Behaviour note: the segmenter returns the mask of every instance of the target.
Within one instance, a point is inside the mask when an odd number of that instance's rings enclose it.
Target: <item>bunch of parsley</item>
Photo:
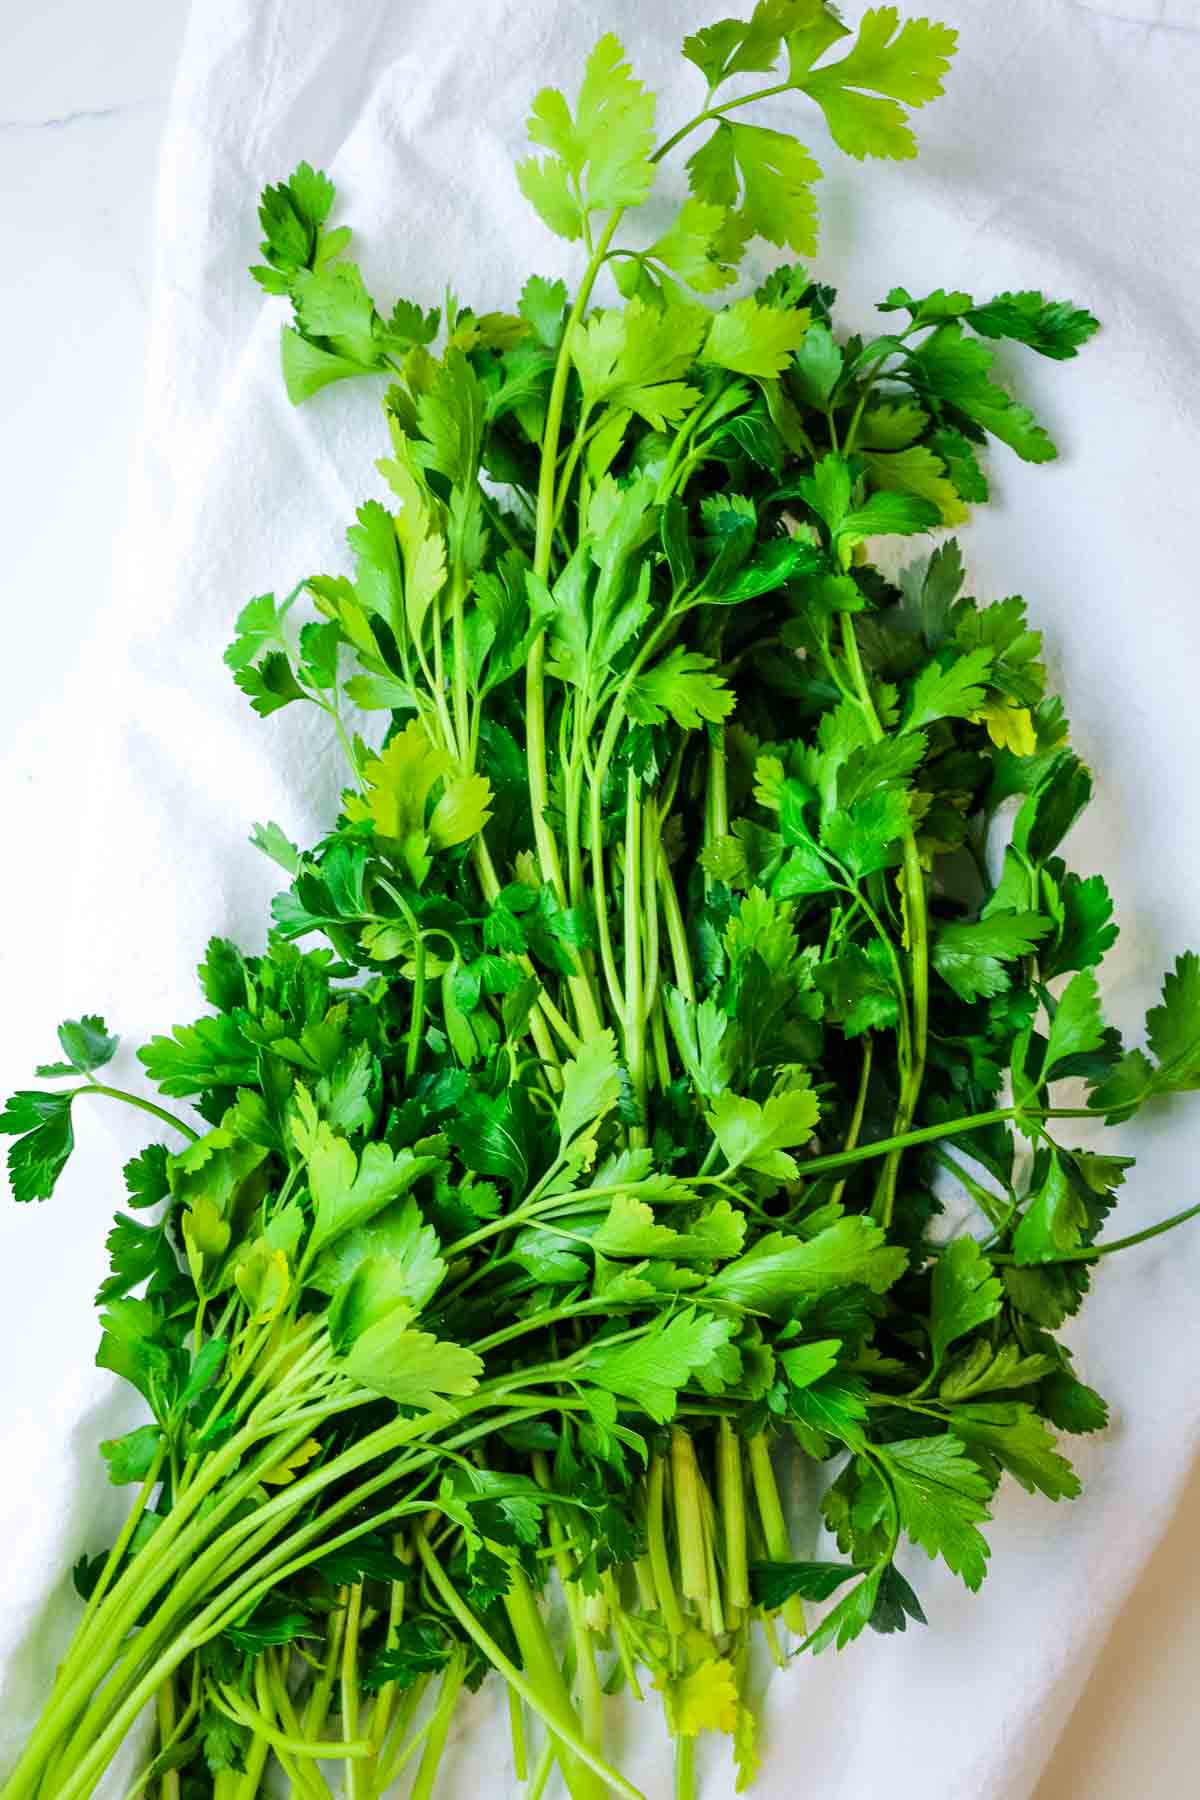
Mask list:
[[[532,275],[513,314],[375,304],[332,216],[333,185],[306,165],[262,197],[263,288],[291,301],[282,368],[293,401],[344,378],[384,376],[389,504],[367,500],[347,534],[351,568],[248,603],[226,660],[258,714],[306,703],[328,714],[349,778],[329,834],[302,851],[272,822],[254,840],[287,874],[263,954],[214,938],[199,971],[208,1012],[138,1052],[148,1078],[199,1122],[100,1080],[118,1045],[94,1016],[61,1027],[62,1058],[0,1115],[17,1200],[48,1198],[71,1150],[74,1105],[94,1093],[136,1104],[176,1135],[130,1162],[103,1287],[100,1362],[140,1390],[150,1418],[101,1453],[137,1497],[116,1543],[75,1568],[85,1613],[5,1797],[83,1800],[150,1703],[158,1740],[133,1792],[253,1800],[274,1760],[298,1795],[326,1800],[331,1760],[352,1800],[371,1800],[411,1766],[415,1800],[431,1795],[458,1695],[496,1669],[509,1687],[514,1765],[535,1800],[557,1767],[573,1800],[636,1792],[605,1758],[606,1695],[659,1690],[686,1798],[699,1734],[731,1735],[741,1791],[758,1760],[745,1671],[756,1631],[778,1660],[925,1619],[895,1556],[904,1537],[978,1588],[991,1499],[1004,1473],[1055,1501],[1079,1490],[1054,1434],[1099,1430],[1107,1412],[1054,1334],[1087,1293],[1091,1263],[1131,1239],[1097,1242],[1131,1159],[1070,1146],[1071,1119],[1118,1124],[1152,1098],[1200,1086],[1200,960],[1181,957],[1133,1050],[1104,1021],[1095,969],[1117,934],[1103,877],[1070,872],[1059,847],[1091,793],[1020,598],[970,599],[954,539],[889,579],[865,546],[958,523],[989,494],[982,455],[991,437],[1035,463],[1056,454],[1043,426],[991,376],[993,339],[1070,359],[1097,326],[1089,313],[1035,293],[886,295],[887,332],[868,341],[836,331],[833,293],[794,264],[712,311],[754,238],[806,257],[815,250],[814,159],[794,138],[741,117],[762,96],[807,94],[850,156],[912,156],[908,111],[939,95],[955,34],[876,8],[853,37],[819,0],[762,0],[749,21],[721,20],[683,45],[708,87],[698,116],[657,144],[654,103],[611,36],[596,45],[574,104],[550,89],[535,99],[520,185],[547,225],[587,256],[577,290]],[[824,1562],[794,1558],[775,1466],[781,1445],[829,1469],[820,1511],[840,1554]],[[635,226],[668,151],[690,138],[689,196],[652,243]],[[939,1218],[946,1181],[974,1206],[951,1234]],[[623,303],[590,307],[606,268]]]

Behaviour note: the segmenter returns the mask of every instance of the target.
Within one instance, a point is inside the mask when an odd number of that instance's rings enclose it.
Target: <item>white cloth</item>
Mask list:
[[[699,99],[676,45],[716,4],[481,0],[452,9],[434,0],[202,0],[194,9],[164,149],[147,415],[116,597],[100,616],[79,677],[46,708],[35,763],[27,742],[7,770],[22,829],[10,873],[3,1074],[19,1086],[63,1015],[96,1008],[135,1042],[201,1010],[191,970],[214,930],[260,946],[276,873],[245,841],[251,821],[275,817],[303,843],[331,816],[338,760],[322,726],[296,709],[263,724],[252,715],[220,662],[236,610],[252,594],[347,565],[342,534],[359,499],[379,491],[380,420],[369,383],[346,384],[293,411],[278,376],[280,308],[252,286],[258,190],[305,158],[332,171],[373,292],[438,302],[446,282],[478,308],[511,305],[528,270],[573,276],[580,258],[540,229],[511,174],[531,93],[547,81],[571,88],[599,32],[616,29],[673,123]],[[829,150],[819,116],[802,101],[779,111],[826,160],[818,273],[841,289],[840,325],[868,327],[887,287],[1039,288],[1092,306],[1105,328],[1076,364],[1055,365],[1005,346],[999,358],[1062,446],[1059,464],[1031,470],[1000,448],[990,457],[996,499],[962,533],[974,592],[1026,594],[1097,782],[1097,799],[1069,846],[1076,867],[1106,872],[1124,928],[1105,981],[1116,1022],[1135,1033],[1166,961],[1200,934],[1200,817],[1194,799],[1200,625],[1192,593],[1200,354],[1194,308],[1200,12],[1195,1],[948,0],[929,9],[962,30],[946,98],[919,115],[916,163],[857,166]],[[992,1573],[978,1598],[911,1549],[903,1556],[931,1625],[796,1665],[770,1682],[765,1707],[763,1798],[1024,1800],[1125,1596],[1167,1520],[1197,1445],[1200,1340],[1194,1328],[1200,1228],[1106,1264],[1072,1338],[1084,1375],[1113,1401],[1111,1431],[1070,1445],[1087,1492],[1056,1507],[1006,1484],[995,1508]],[[89,1308],[123,1160],[147,1140],[136,1115],[79,1107],[77,1157],[52,1204],[3,1213],[2,1305],[5,1603],[0,1624],[0,1750],[10,1761],[42,1700],[75,1614],[68,1564],[108,1542],[128,1497],[107,1487],[93,1444],[136,1421],[137,1403],[90,1363],[97,1335]],[[1122,1134],[1141,1157],[1117,1219],[1129,1231],[1194,1199],[1200,1120],[1180,1102]],[[450,1741],[444,1791],[501,1793],[509,1761],[496,1694],[486,1690]],[[669,1791],[660,1722],[631,1722],[625,1766],[651,1797]],[[716,1757],[703,1792],[730,1793],[729,1766]],[[682,170],[670,163],[663,191],[683,192]],[[131,1050],[118,1069],[137,1083]]]

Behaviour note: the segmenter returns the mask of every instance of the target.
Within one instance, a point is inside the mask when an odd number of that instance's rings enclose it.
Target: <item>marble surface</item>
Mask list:
[[[8,797],[16,807],[37,803],[37,717],[48,686],[74,677],[84,693],[91,623],[110,580],[110,561],[140,409],[153,249],[157,148],[186,17],[186,0],[111,0],[100,10],[77,0],[44,0],[39,9],[0,23],[0,191],[5,195],[6,269],[0,284],[0,331],[6,344],[5,429],[0,438],[0,487],[6,531],[5,655],[0,666],[0,751],[16,752],[23,790]],[[1200,1481],[1190,1483],[1178,1515],[1120,1619],[1035,1796],[1015,1800],[1126,1800],[1136,1793],[1163,1800],[1191,1793],[1200,1756],[1200,1713],[1193,1700],[1200,1663]]]

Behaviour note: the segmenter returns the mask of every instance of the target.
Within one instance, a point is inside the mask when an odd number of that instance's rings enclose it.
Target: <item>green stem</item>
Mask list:
[[[541,1752],[527,1793],[523,1800],[542,1800],[555,1765],[555,1740],[552,1736],[547,1739]]]
[[[619,1019],[624,1018],[624,992],[616,962],[608,911],[603,833],[603,784],[607,761],[593,770],[590,776],[590,820],[593,900],[597,939],[605,982],[611,1007]],[[609,733],[607,729],[599,750],[602,759]],[[615,715],[610,713],[610,726]]]
[[[801,1164],[801,1175],[804,1179],[942,1139],[987,1128],[994,1124],[1012,1121],[1029,1114],[1029,1109],[1006,1108],[994,1110],[872,1141],[854,1148],[811,1159]]]
[[[685,1619],[677,1596],[668,1553],[665,1532],[665,1505],[666,1459],[658,1452],[652,1456],[647,1481],[647,1551],[651,1574],[657,1593],[657,1603],[667,1630],[673,1641],[681,1638],[685,1628]]]
[[[530,1680],[509,1659],[457,1593],[420,1528],[414,1537],[417,1551],[436,1592],[460,1626],[530,1709],[540,1717],[568,1753],[562,1760],[569,1766],[581,1762],[623,1800],[645,1800],[636,1789],[592,1751],[581,1735],[557,1664],[540,1621],[536,1621],[546,1648],[536,1647],[532,1666],[523,1637],[528,1636],[532,1646],[537,1640],[527,1629],[529,1615],[537,1612],[523,1575],[515,1569],[505,1603],[529,1672]],[[594,1792],[594,1785],[574,1784],[567,1778],[574,1800]]]
[[[223,1686],[219,1691],[218,1702],[220,1709],[252,1730],[263,1740],[266,1749],[277,1745],[290,1752],[309,1758],[354,1761],[367,1758],[371,1753],[371,1745],[366,1740],[348,1741],[344,1738],[337,1741],[301,1740],[290,1738],[287,1733],[279,1731],[255,1708],[231,1687]]]
[[[584,772],[582,757],[577,751],[566,762],[564,769],[564,804],[567,840],[567,876],[569,901],[572,907],[583,907],[586,898],[584,881],[582,827]],[[576,709],[575,721],[577,731],[580,727]]]
[[[371,1737],[376,1746],[377,1758],[381,1758],[398,1689],[396,1683],[387,1683],[379,1692],[371,1718]],[[404,1581],[393,1581],[390,1588],[388,1618],[384,1641],[385,1652],[394,1649],[400,1627],[403,1621],[406,1592]],[[392,1552],[407,1562],[409,1558],[406,1539],[398,1533],[392,1541]],[[373,1778],[379,1772],[377,1767],[371,1771]],[[378,1783],[374,1782],[375,1791],[379,1791]]]
[[[869,1086],[873,1056],[873,1036],[868,1032],[864,1037],[860,1078],[853,1112],[843,1147],[844,1151],[853,1150],[857,1145],[864,1115]],[[842,1176],[831,1191],[831,1204],[840,1204],[846,1184],[846,1178]]]
[[[596,1661],[593,1637],[584,1615],[583,1596],[577,1581],[572,1579],[566,1534],[557,1509],[549,1507],[549,1530],[555,1565],[567,1606],[573,1642],[581,1724],[584,1737],[598,1755],[603,1755],[603,1695]],[[546,1490],[552,1487],[549,1467],[544,1453],[536,1453],[533,1459],[533,1472],[539,1486]]]
[[[708,840],[710,844],[729,835],[729,821],[725,732],[721,725],[710,726],[709,745],[709,774],[707,790],[708,816]]]
[[[472,854],[484,898],[492,903],[501,889],[501,883],[484,837],[480,835],[475,841]],[[559,1066],[559,1060],[544,1020],[536,1009],[530,1018],[528,1029],[542,1063],[552,1070]],[[538,1007],[553,1022],[570,1048],[570,1040],[574,1035],[551,1002],[543,987],[540,987]],[[536,976],[537,972],[528,956],[520,956],[518,961],[525,974]]]
[[[789,81],[770,85],[715,107],[707,107],[678,130],[655,150],[651,158],[653,162],[661,161],[672,149],[692,132],[711,120],[719,120],[724,114],[758,101],[790,90],[792,85]]]
[[[747,1534],[741,1441],[730,1419],[724,1416],[720,1421],[718,1435],[718,1495],[723,1534],[725,1594],[730,1605],[745,1610],[751,1605],[748,1572]]]
[[[759,1519],[769,1560],[786,1562],[791,1560],[790,1539],[780,1500],[770,1455],[770,1444],[766,1432],[760,1432],[748,1440],[749,1461]],[[798,1635],[804,1635],[807,1629],[802,1604],[798,1596],[792,1596],[784,1603],[782,1614],[786,1628]]]
[[[343,1637],[340,1670],[340,1691],[343,1741],[349,1746],[358,1736],[358,1706],[359,1692],[358,1647],[362,1616],[363,1586],[359,1583],[351,1588]],[[347,1771],[347,1800],[365,1800],[362,1772],[352,1760]]]
[[[657,1003],[659,976],[659,905],[656,884],[656,874],[661,828],[661,819],[654,795],[646,795],[642,802],[643,831],[640,858],[641,880],[640,904],[644,934],[643,949],[644,992],[643,999],[643,1022],[648,1020]]]
[[[414,971],[410,1006],[411,1018],[406,1046],[405,1075],[406,1083],[411,1082],[419,1066],[421,1040],[424,1028],[427,954],[424,934],[412,908],[392,884],[381,880],[381,884],[399,910],[412,935]]]
[[[675,1741],[674,1800],[695,1800],[695,1737],[690,1735],[678,1735]]]
[[[671,1429],[670,1448],[672,1487],[681,1588],[684,1595],[695,1603],[706,1629],[711,1626],[711,1602],[700,1494],[700,1475],[694,1444],[689,1431],[679,1426]]]
[[[197,1141],[201,1134],[171,1113],[144,1097],[91,1080],[86,1086],[74,1090],[70,1096],[71,1100],[87,1094],[102,1095],[122,1102],[154,1117],[193,1141]]]
[[[658,884],[672,962],[675,984],[689,1002],[694,1003],[697,996],[686,930],[673,877],[665,850],[660,846],[658,862]]]
[[[268,1714],[274,1709],[288,1737],[302,1740],[302,1730],[284,1677],[285,1659],[291,1652],[280,1648],[272,1660],[269,1656],[260,1658],[256,1670],[256,1690],[260,1710]],[[308,1793],[312,1800],[332,1800],[331,1792],[315,1762],[301,1757],[296,1759],[292,1770],[285,1769],[295,1790]],[[275,1750],[281,1761],[290,1754],[276,1745]]]
[[[1200,1216],[1200,1203],[1125,1237],[1098,1245],[1086,1246],[1041,1257],[1034,1265],[1020,1264],[1014,1254],[989,1252],[989,1260],[998,1265],[1038,1267],[1048,1263],[1056,1264],[1095,1261],[1109,1254],[1144,1243]]]
[[[429,1675],[423,1674],[405,1691],[384,1740],[379,1747],[378,1752],[382,1773],[374,1783],[376,1795],[382,1796],[390,1788],[419,1746],[420,1734],[405,1743],[405,1735],[417,1713],[429,1682]]]
[[[136,1714],[143,1688],[138,1678],[156,1644],[164,1645],[153,1668],[165,1679],[188,1649],[208,1641],[287,1573],[308,1565],[315,1557],[373,1527],[370,1520],[356,1525],[332,1542],[321,1540],[333,1521],[392,1483],[404,1468],[418,1468],[440,1454],[435,1446],[410,1452],[399,1464],[391,1462],[362,1486],[342,1495],[301,1529],[286,1531],[312,1498],[349,1473],[428,1432],[429,1418],[423,1416],[382,1427],[230,1528],[187,1573],[155,1611],[151,1626],[133,1642],[102,1691],[97,1693],[71,1744],[74,1751],[99,1742],[111,1746],[116,1725]],[[189,1623],[190,1638],[183,1634],[183,1621],[192,1603],[203,1599],[204,1584],[215,1565],[220,1569],[226,1584]],[[456,1410],[460,1421],[502,1393],[501,1384],[492,1385]],[[233,1482],[221,1509],[240,1504],[239,1484]],[[261,1474],[262,1460],[253,1465],[244,1479],[253,1489]],[[32,1765],[35,1748],[32,1740],[19,1768],[23,1775]],[[326,1712],[335,1672],[326,1670],[324,1708]],[[68,1724],[79,1702],[72,1691],[68,1711],[59,1732]],[[84,1671],[85,1688],[95,1692],[96,1670]],[[288,1439],[269,1448],[266,1458],[273,1462]],[[313,1731],[315,1692],[305,1728]],[[377,1525],[407,1509],[402,1507],[374,1521]],[[78,1766],[95,1769],[95,1752]],[[145,1609],[134,1592],[134,1617]],[[230,1572],[248,1563],[252,1565],[230,1580]],[[50,1730],[50,1712],[42,1723]],[[110,1726],[97,1741],[106,1720]]]
[[[245,1759],[245,1768],[239,1779],[236,1790],[236,1800],[256,1800],[272,1745],[268,1736],[260,1727],[254,1738]]]
[[[634,1148],[642,1147],[650,1140],[646,1122],[646,1042],[641,917],[641,869],[642,823],[638,780],[631,768],[627,773],[624,885],[624,1049],[635,1101],[641,1122],[628,1128],[629,1145]]]
[[[510,1735],[513,1754],[514,1774],[517,1781],[524,1782],[528,1777],[528,1761],[523,1709],[521,1699],[511,1687],[506,1689],[508,1700]]]
[[[175,1685],[173,1677],[162,1684],[156,1698],[156,1716],[159,1751],[160,1755],[169,1747],[176,1733]],[[178,1769],[169,1769],[163,1773],[160,1784],[160,1800],[180,1800],[180,1781]]]
[[[408,1800],[431,1800],[444,1751],[455,1706],[461,1690],[466,1668],[466,1655],[461,1646],[456,1648],[442,1678],[438,1699],[416,1776]]]
[[[225,1472],[233,1468],[254,1442],[256,1427],[247,1426],[208,1461],[200,1478],[193,1483],[155,1532],[153,1565],[147,1587],[145,1551],[139,1555],[104,1600],[81,1625],[63,1664],[51,1700],[10,1777],[6,1800],[32,1790],[55,1744],[61,1751],[83,1705],[93,1699],[85,1724],[89,1724],[102,1704],[97,1685],[119,1655],[127,1633],[166,1580],[170,1580],[179,1559],[173,1559],[168,1552],[187,1519]],[[135,1654],[132,1649],[125,1656],[126,1665]],[[202,1531],[213,1523],[206,1519]]]
[[[557,524],[562,513],[573,477],[582,452],[594,431],[589,432],[588,427],[590,408],[585,402],[582,408],[571,448],[567,456],[559,481],[554,508],[554,517]]]
[[[858,892],[855,903],[864,913],[879,939],[888,960],[896,993],[898,1009],[897,1029],[899,1066],[903,1076],[910,1067],[913,1053],[913,1031],[906,984],[899,954],[894,942],[875,909],[863,893]]]
[[[903,1084],[894,1122],[894,1133],[899,1136],[908,1130],[914,1118],[924,1077],[928,1039],[929,1007],[929,936],[925,880],[914,835],[910,828],[903,839],[905,909],[908,932],[912,997],[912,1044],[910,1065]],[[874,1213],[885,1226],[891,1222],[900,1152],[889,1169],[885,1172]]]
[[[565,327],[549,397],[543,435],[536,512],[536,534],[533,566],[535,575],[545,582],[549,578],[555,520],[556,480],[558,452],[571,365],[571,347],[577,323],[583,318],[606,252],[624,211],[619,206],[611,215],[585,271]],[[545,633],[539,634],[529,649],[526,668],[526,746],[531,806],[538,857],[544,879],[552,886],[560,902],[566,899],[557,843],[546,816],[549,802],[545,730]]]
[[[465,609],[467,578],[460,562],[456,560],[453,571],[450,591],[453,659],[452,686],[455,729],[458,742],[458,760],[465,774],[470,772],[470,748],[471,738],[465,622]]]
[[[928,1034],[929,984],[929,943],[925,880],[913,830],[910,824],[903,835],[903,888],[908,942],[911,996],[911,1038],[906,1066],[901,1067],[901,1088],[894,1121],[893,1136],[904,1136],[914,1117],[924,1076]],[[850,614],[840,615],[843,647],[856,694],[874,742],[882,741],[886,735],[872,699]],[[898,1149],[890,1154],[880,1175],[872,1205],[872,1214],[885,1228],[892,1220],[901,1153]]]
[[[998,1196],[992,1194],[978,1182],[944,1149],[938,1149],[933,1153],[937,1162],[958,1181],[971,1197],[991,1226],[996,1229],[1011,1216],[1012,1206],[1006,1207],[1001,1205]]]
[[[527,552],[515,535],[501,509],[489,494],[481,487],[479,491],[484,513],[511,549],[517,552],[528,566],[529,560]]]

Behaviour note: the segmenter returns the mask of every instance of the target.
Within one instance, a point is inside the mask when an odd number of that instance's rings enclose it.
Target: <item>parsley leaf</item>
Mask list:
[[[104,1020],[97,1015],[86,1015],[78,1021],[66,1021],[58,1027],[58,1036],[66,1061],[62,1063],[39,1065],[35,1071],[39,1077],[47,1078],[94,1071],[110,1062],[117,1050],[119,1039],[108,1033]]]
[[[797,1164],[787,1150],[807,1142],[817,1121],[819,1109],[816,1097],[806,1086],[772,1096],[763,1105],[728,1091],[715,1098],[707,1119],[731,1170],[744,1166],[782,1182],[797,1178]]]
[[[1035,913],[1000,910],[972,924],[948,924],[937,928],[932,951],[932,966],[962,1000],[968,1002],[997,995],[1009,987],[1011,978],[1004,965],[1029,953],[1050,929],[1050,921]]]
[[[703,362],[741,374],[767,379],[777,377],[787,365],[792,352],[800,345],[808,328],[809,316],[804,310],[782,311],[762,305],[752,297],[747,297],[714,314],[701,356]]]
[[[875,1224],[860,1215],[839,1220],[806,1241],[775,1232],[765,1233],[744,1255],[722,1268],[708,1283],[705,1292],[709,1300],[754,1311],[774,1312],[783,1310],[800,1296],[821,1294],[850,1285],[861,1285],[876,1293],[885,1293],[899,1278],[908,1263],[905,1250],[887,1244],[884,1232]]]
[[[961,1337],[987,1323],[998,1314],[1003,1300],[1003,1284],[993,1275],[991,1265],[973,1238],[962,1236],[952,1240],[936,1261],[932,1278],[930,1338],[935,1372],[940,1368],[949,1346]]]
[[[0,1133],[12,1134],[17,1140],[8,1148],[7,1165],[14,1199],[21,1203],[50,1198],[74,1147],[74,1136],[71,1118],[72,1094],[24,1090],[13,1093],[0,1113]]]
[[[1200,1087],[1200,956],[1189,951],[1178,958],[1174,967],[1164,978],[1161,1003],[1147,1014],[1148,1042],[1158,1064],[1154,1074],[1154,1089],[1159,1092],[1178,1092]]]
[[[902,1523],[911,1538],[933,1558],[940,1555],[954,1573],[959,1574],[969,1589],[978,1590],[986,1573],[989,1549],[977,1526],[990,1517],[987,1503],[994,1485],[966,1452],[963,1442],[952,1434],[892,1442],[877,1450],[893,1486]]]
[[[518,164],[517,172],[522,191],[552,231],[571,240],[581,236],[585,216],[596,209],[639,205],[649,194],[655,172],[652,160],[655,99],[631,73],[620,41],[611,33],[602,37],[589,57],[574,115],[559,90],[544,88],[534,100],[528,123],[530,141],[554,153],[546,159],[530,158]]]
[[[1005,1469],[1029,1492],[1039,1491],[1054,1501],[1078,1496],[1082,1487],[1069,1462],[1055,1450],[1053,1436],[1029,1404],[989,1402],[956,1405],[951,1411],[952,1429],[994,1483]]]
[[[734,1329],[733,1322],[687,1307],[631,1343],[608,1346],[601,1339],[585,1354],[580,1368],[591,1380],[619,1397],[632,1401],[658,1423],[665,1423],[674,1416],[679,1391],[686,1386],[697,1371],[706,1368],[729,1341]]]
[[[883,6],[868,11],[861,21],[857,40],[845,57],[802,74],[796,85],[820,104],[835,142],[847,153],[859,159],[868,156],[906,160],[916,154],[916,145],[903,107],[921,107],[944,92],[941,85],[957,43],[956,31],[925,19],[907,20],[900,25],[895,7]]]

